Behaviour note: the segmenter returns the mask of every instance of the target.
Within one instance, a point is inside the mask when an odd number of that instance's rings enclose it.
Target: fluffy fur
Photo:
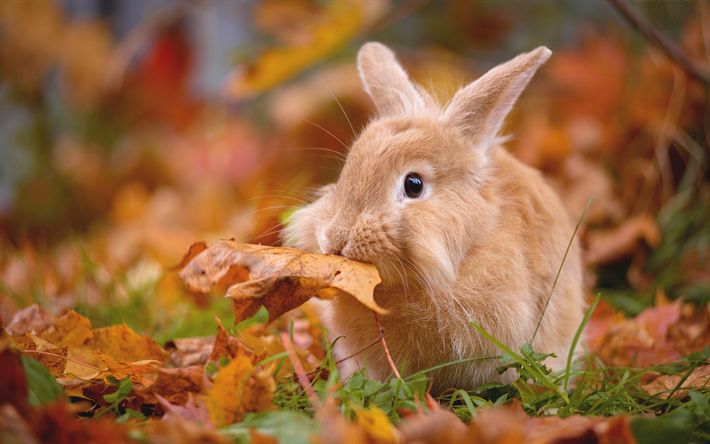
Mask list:
[[[438,106],[427,94],[413,85],[389,49],[378,43],[366,43],[357,55],[361,78],[379,113],[354,142],[337,183],[322,188],[315,202],[295,212],[284,231],[285,243],[305,250],[336,254],[376,264],[384,281],[376,290],[376,300],[391,313],[381,318],[387,344],[400,371],[409,373],[442,363],[471,356],[497,355],[501,352],[476,333],[470,325],[473,320],[514,349],[531,340],[574,228],[559,200],[537,171],[520,163],[499,146],[498,134],[508,112],[539,66],[551,55],[544,46],[514,58],[459,91],[446,106]],[[366,366],[371,377],[384,378],[391,372],[380,347],[365,348],[379,337],[371,311],[346,296],[324,306],[322,315],[332,338],[340,337],[335,350],[340,358],[365,350],[342,364],[345,375]],[[558,357],[548,364],[561,368],[583,312],[582,280],[579,247],[573,243],[533,345],[538,351],[555,352]],[[433,373],[433,391],[438,392],[452,386],[469,389],[493,380],[511,380],[512,374],[497,375],[495,358],[446,367]],[[425,184],[422,198],[406,198],[402,180],[409,171],[420,174]]]

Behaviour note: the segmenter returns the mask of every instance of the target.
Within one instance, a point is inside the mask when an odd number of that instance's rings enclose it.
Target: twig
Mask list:
[[[627,22],[631,25],[645,38],[662,50],[666,56],[682,68],[696,80],[706,84],[710,83],[710,70],[703,67],[690,58],[679,48],[677,44],[670,39],[643,17],[633,8],[629,4],[626,0],[607,0],[624,18]]]
[[[311,405],[316,410],[321,410],[321,403],[312,386],[307,376],[304,368],[296,353],[293,343],[287,332],[281,332],[281,339],[286,350],[299,382],[304,389],[307,395]]]
[[[382,333],[376,339],[366,346],[359,350],[345,357],[334,362],[336,366],[363,353],[378,344],[383,336]],[[321,368],[311,371],[306,374],[309,378],[326,370],[327,369]]]
[[[380,335],[380,341],[387,359],[390,367],[393,373],[397,379],[402,379],[400,374],[397,369],[389,351],[384,335],[384,330],[382,327],[377,313],[373,311],[374,318]]]

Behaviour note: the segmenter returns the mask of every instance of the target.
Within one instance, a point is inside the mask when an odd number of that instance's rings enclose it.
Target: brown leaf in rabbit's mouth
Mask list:
[[[291,248],[275,247],[239,243],[231,240],[221,240],[192,258],[180,272],[180,276],[190,290],[204,293],[217,289],[233,300],[236,322],[253,316],[262,305],[268,310],[270,321],[301,305],[311,298],[331,299],[336,296],[347,295],[354,297],[365,306],[379,313],[387,312],[374,301],[374,288],[382,281],[375,266],[339,256],[310,253]]]

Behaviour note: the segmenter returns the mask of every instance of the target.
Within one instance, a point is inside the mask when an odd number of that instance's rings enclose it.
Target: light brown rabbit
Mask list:
[[[380,318],[385,337],[396,366],[406,374],[470,356],[499,355],[500,351],[471,328],[472,321],[480,324],[494,336],[514,349],[531,340],[552,288],[556,275],[574,228],[560,201],[537,171],[518,162],[500,146],[499,131],[512,106],[539,66],[549,58],[551,51],[543,46],[498,66],[456,93],[449,103],[442,106],[413,84],[386,45],[372,42],[364,45],[358,53],[358,69],[366,90],[375,104],[379,115],[367,125],[352,146],[337,183],[322,188],[316,201],[294,213],[284,232],[285,244],[307,250],[340,255],[377,265],[384,282],[376,288],[376,300],[390,312]],[[323,318],[332,338],[343,337],[336,343],[336,356],[340,358],[363,351],[342,363],[345,376],[360,367],[366,367],[371,378],[386,378],[391,372],[382,348],[369,346],[379,338],[372,312],[351,298],[342,297],[323,307]],[[555,353],[558,357],[547,362],[552,368],[561,368],[583,314],[582,272],[579,247],[573,242],[533,344],[535,350]],[[449,366],[432,373],[434,393],[450,387],[469,389],[494,380],[510,381],[514,374],[498,375],[496,358]]]

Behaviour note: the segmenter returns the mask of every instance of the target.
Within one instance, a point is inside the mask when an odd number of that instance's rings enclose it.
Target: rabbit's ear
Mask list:
[[[478,79],[462,89],[454,96],[444,112],[444,118],[447,123],[460,131],[470,144],[487,147],[494,143],[506,117],[517,99],[536,71],[551,56],[551,51],[543,45],[530,52],[521,54],[506,63],[497,66]]]
[[[368,42],[362,46],[358,53],[357,62],[359,74],[366,91],[373,101],[380,115],[391,115],[411,112],[424,107],[424,99],[396,59],[394,53],[386,46],[377,42]]]

